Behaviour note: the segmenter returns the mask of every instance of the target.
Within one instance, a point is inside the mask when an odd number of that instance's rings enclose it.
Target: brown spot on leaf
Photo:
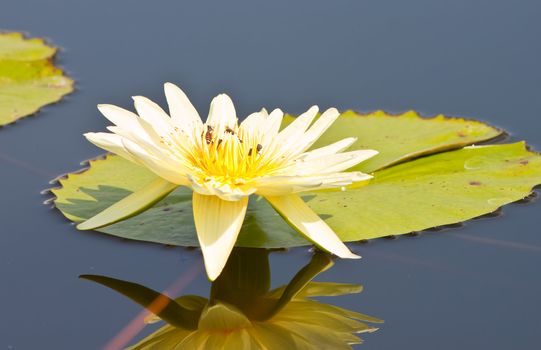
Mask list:
[[[520,164],[525,165],[529,164],[529,161],[527,160],[522,160],[521,159]]]
[[[470,180],[469,185],[476,186],[480,186],[482,183],[478,181],[471,181]]]

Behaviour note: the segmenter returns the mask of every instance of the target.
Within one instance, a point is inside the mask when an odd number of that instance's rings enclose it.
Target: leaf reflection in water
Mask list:
[[[362,285],[325,282],[313,282],[312,278],[334,265],[329,254],[317,251],[308,264],[298,271],[288,284],[271,290],[270,285],[271,278],[268,258],[269,250],[250,248],[236,248],[219,278],[212,283],[209,299],[199,296],[187,295],[174,299],[141,285],[104,276],[82,274],[81,278],[93,281],[113,289],[146,308],[152,313],[146,320],[149,324],[163,320],[167,324],[128,349],[134,350],[153,349],[325,349],[351,349],[351,345],[363,342],[356,334],[377,331],[372,324],[384,322],[373,317],[314,300],[313,297],[336,296],[362,292]]]

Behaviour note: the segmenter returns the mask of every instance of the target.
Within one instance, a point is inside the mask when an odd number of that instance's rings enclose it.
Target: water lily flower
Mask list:
[[[174,299],[140,284],[100,275],[81,275],[83,279],[95,282],[119,292],[147,309],[150,313],[145,318],[146,323],[165,321],[165,325],[128,349],[132,350],[155,349],[222,349],[226,350],[249,349],[352,349],[351,345],[361,343],[358,333],[375,332],[378,328],[374,325],[384,322],[374,317],[318,301],[313,297],[326,297],[360,293],[363,286],[356,284],[312,281],[316,276],[332,267],[333,261],[328,253],[316,251],[309,263],[299,270],[288,284],[272,289],[269,256],[270,251],[250,248],[235,248],[222,273],[212,284],[209,298],[196,295],[184,295]]]
[[[277,108],[269,114],[265,109],[252,114],[239,124],[232,100],[223,93],[212,99],[208,116],[204,124],[196,110],[182,90],[173,84],[165,83],[165,89],[170,115],[149,99],[139,96],[133,98],[138,115],[113,105],[98,105],[100,112],[115,125],[107,128],[111,133],[88,133],[84,136],[97,146],[147,168],[156,174],[158,178],[90,219],[78,225],[81,230],[93,229],[111,224],[135,215],[147,209],[179,186],[187,186],[193,189],[193,213],[198,238],[203,254],[208,277],[213,281],[220,274],[234,245],[243,222],[248,204],[248,197],[253,194],[263,196],[291,226],[320,248],[343,258],[358,258],[344,244],[328,225],[299,198],[298,192],[343,187],[356,182],[368,180],[372,176],[356,171],[344,171],[377,154],[374,150],[359,150],[344,152],[356,139],[351,137],[314,150],[308,150],[339,116],[339,112],[333,108],[327,110],[316,120],[318,109],[315,105],[280,131],[283,112]]]
[[[361,286],[332,283],[312,282],[271,319],[264,321],[251,320],[240,310],[234,306],[223,302],[217,302],[210,306],[204,298],[179,298],[177,302],[183,302],[202,309],[197,328],[192,330],[180,328],[167,324],[128,349],[132,350],[155,349],[222,349],[226,350],[253,349],[352,349],[351,345],[362,343],[362,339],[355,334],[376,332],[378,328],[364,322],[382,322],[381,320],[350,310],[312,300],[311,297],[357,293],[361,291]],[[152,321],[159,321],[159,318],[151,318]]]

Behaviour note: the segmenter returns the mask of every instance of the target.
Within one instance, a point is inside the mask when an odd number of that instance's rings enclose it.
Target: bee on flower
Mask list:
[[[208,277],[213,280],[219,276],[234,246],[246,213],[249,195],[263,196],[293,228],[320,248],[343,258],[358,258],[344,244],[328,225],[311,210],[299,196],[299,192],[344,187],[356,182],[369,180],[372,176],[356,171],[345,171],[378,153],[373,150],[344,151],[356,141],[353,136],[314,150],[310,148],[340,115],[334,107],[326,110],[316,119],[319,110],[315,105],[281,130],[283,111],[276,109],[269,113],[264,109],[250,115],[239,124],[232,100],[225,94],[218,95],[212,101],[207,119],[203,123],[198,113],[182,90],[171,83],[165,83],[165,91],[170,115],[149,99],[139,96],[133,97],[137,114],[112,105],[98,105],[100,112],[115,125],[107,127],[110,132],[86,133],[85,137],[95,145],[149,169],[157,175],[157,179],[86,221],[77,226],[83,230],[94,229],[126,219],[147,209],[179,186],[187,186],[193,190],[193,213],[198,238],[203,254]]]

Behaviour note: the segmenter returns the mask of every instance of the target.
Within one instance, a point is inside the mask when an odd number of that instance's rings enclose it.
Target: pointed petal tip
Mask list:
[[[238,122],[237,117],[233,101],[227,94],[221,93],[212,99],[209,112],[206,123],[232,124]]]
[[[205,263],[205,267],[207,275],[207,276],[210,282],[213,282],[218,278],[221,273],[223,269],[223,268],[219,270],[210,270],[208,265],[207,267]]]
[[[107,226],[134,216],[146,210],[173,191],[178,186],[161,178],[157,178],[139,190],[130,194],[87,220],[80,223],[75,227],[80,230],[89,230]]]
[[[141,95],[133,95],[135,96],[131,96],[132,100],[137,103],[137,102],[142,100],[146,100],[147,98]]]
[[[103,104],[97,104],[97,109],[104,115],[106,115],[108,112],[113,111],[116,109],[118,110],[120,108],[116,106],[111,104],[105,104],[101,103]]]
[[[270,114],[269,113],[269,117],[274,117],[276,118],[281,117],[279,118],[283,117],[284,113],[280,108],[275,108],[277,109],[272,110]]]
[[[167,94],[168,91],[177,90],[183,91],[179,86],[173,83],[169,82],[165,82],[164,85],[164,90]]]
[[[219,100],[223,99],[232,100],[231,98],[228,94],[224,93],[221,93],[217,95],[213,98]]]
[[[361,259],[362,257],[358,255],[351,252],[350,252],[346,254],[342,254],[338,257],[342,258],[347,259]]]
[[[330,107],[332,108],[329,108],[323,113],[328,114],[339,116],[338,115],[341,113],[334,107]]]
[[[367,159],[369,159],[379,154],[380,152],[376,150],[366,150],[367,156],[366,160]]]
[[[86,220],[76,225],[76,228],[79,230],[84,231],[93,229],[98,227],[93,227],[93,225],[89,224],[88,223],[89,220]]]
[[[309,112],[314,113],[314,110],[316,114],[319,110],[319,107],[316,105],[311,106],[308,110]]]
[[[363,149],[359,150],[355,150],[347,152],[345,152],[351,154],[352,158],[358,158],[360,163],[361,162],[365,161],[375,156],[380,153],[378,151],[369,149],[365,150],[366,149]]]
[[[83,137],[85,137],[89,142],[94,143],[99,143],[100,139],[100,134],[111,135],[113,135],[108,133],[90,132],[86,132],[88,133],[83,133]]]
[[[354,181],[358,181],[369,180],[375,177],[372,175],[361,172],[353,172],[353,175],[356,177],[352,180]]]

